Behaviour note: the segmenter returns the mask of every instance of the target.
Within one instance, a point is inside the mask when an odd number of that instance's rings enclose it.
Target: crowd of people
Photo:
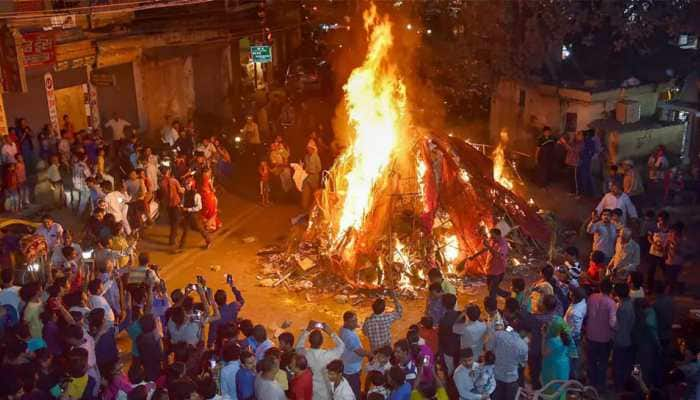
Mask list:
[[[126,236],[138,235],[162,211],[166,212],[171,225],[171,245],[183,247],[188,229],[197,229],[210,244],[209,234],[221,227],[214,181],[215,177],[228,177],[231,173],[231,158],[228,150],[218,137],[199,137],[191,121],[183,127],[178,121],[171,121],[163,130],[162,143],[155,148],[141,143],[131,129],[129,122],[115,114],[104,126],[111,132],[110,140],[105,140],[100,130],[75,130],[68,116],[64,116],[63,129],[57,134],[53,134],[48,124],[36,135],[22,117],[3,139],[1,150],[3,175],[3,204],[6,211],[16,212],[33,204],[46,208],[69,208],[80,217],[102,218],[106,213],[112,216],[108,222],[118,223]],[[98,236],[94,226],[87,241],[96,242]],[[183,230],[178,244],[174,239],[178,230]]]
[[[170,227],[169,242],[175,252],[184,247],[189,229],[201,234],[206,249],[212,245],[212,235],[220,226],[214,180],[231,174],[231,156],[219,138],[199,136],[191,122],[169,121],[162,131],[158,151],[140,143],[130,131],[129,122],[115,115],[105,126],[113,133],[108,141],[97,131],[76,131],[66,115],[60,135],[52,135],[48,127],[35,136],[26,120],[20,118],[1,148],[5,210],[18,211],[34,202],[71,210],[88,220],[77,237],[46,213],[36,233],[47,247],[47,262],[38,270],[26,261],[20,238],[10,231],[1,232],[3,242],[0,300],[0,397],[11,399],[153,399],[328,400],[513,399],[523,387],[555,394],[568,379],[582,381],[599,391],[627,399],[700,399],[700,341],[692,327],[678,330],[674,299],[683,288],[677,277],[693,252],[682,222],[673,222],[665,210],[638,212],[635,205],[647,201],[637,176],[613,172],[604,181],[605,194],[585,227],[594,240],[587,261],[575,245],[541,268],[539,279],[529,282],[517,277],[510,280],[510,290],[501,289],[508,263],[508,241],[494,228],[482,251],[487,253],[488,293],[480,303],[458,304],[457,288],[435,268],[428,271],[424,315],[400,333],[396,323],[406,318],[403,305],[393,290],[375,299],[367,316],[349,308],[339,321],[312,321],[295,333],[287,323],[275,328],[245,317],[245,300],[230,274],[225,276],[224,289],[214,290],[201,275],[182,288],[169,288],[146,252],[136,254],[135,245],[159,213]],[[259,116],[247,118],[241,130],[257,168],[261,203],[268,206],[272,198],[283,198],[296,187],[304,208],[310,207],[323,170],[341,150],[336,144],[328,145],[324,125],[312,124],[298,149],[290,149],[283,134],[271,139],[271,124]],[[593,193],[593,181],[580,169],[596,154],[593,139],[587,132],[576,136],[577,143],[556,140],[545,130],[537,159],[547,160],[555,143],[578,149],[567,163],[579,193]],[[273,119],[280,129],[294,121],[293,110],[286,104]],[[648,163],[657,183],[664,164],[657,152]],[[552,166],[542,166],[541,177],[546,182],[553,174]],[[303,161],[294,164],[292,153],[303,154]],[[652,182],[649,192],[663,191]]]

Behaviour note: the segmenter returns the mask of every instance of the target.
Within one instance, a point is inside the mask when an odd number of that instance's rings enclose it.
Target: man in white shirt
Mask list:
[[[331,400],[332,396],[330,382],[328,378],[326,368],[330,362],[340,358],[345,350],[345,346],[343,342],[336,334],[332,332],[329,326],[325,323],[321,324],[311,321],[306,329],[303,330],[295,346],[297,353],[306,356],[309,367],[313,374],[313,396],[314,400]],[[329,335],[336,346],[331,349],[322,349],[323,341],[322,331]],[[309,340],[311,347],[307,349],[303,346],[307,339]]]
[[[91,310],[98,308],[102,308],[104,311],[104,319],[107,326],[114,326],[115,322],[115,316],[113,311],[107,300],[103,297],[109,288],[110,287],[105,287],[100,279],[94,279],[89,283],[88,288],[90,295],[88,302]]]
[[[601,214],[603,210],[607,209],[612,210],[617,209],[621,209],[623,213],[622,218],[622,223],[627,224],[627,219],[637,219],[638,217],[637,210],[627,194],[623,192],[619,184],[613,183],[610,190],[601,200],[596,209],[597,214]]]
[[[18,152],[17,146],[14,142],[9,135],[5,135],[3,139],[4,143],[0,151],[3,166],[5,165],[16,162],[15,157]]]
[[[41,236],[46,240],[47,246],[49,250],[53,250],[57,246],[61,246],[63,243],[63,234],[64,230],[60,224],[54,222],[53,217],[47,214],[42,217],[42,225],[37,229],[36,234]]]
[[[640,247],[632,238],[632,231],[628,228],[623,228],[619,233],[615,248],[615,253],[609,264],[609,271],[614,274],[615,280],[626,280],[630,272],[636,271],[640,263]]]
[[[124,128],[131,126],[130,122],[122,118],[115,112],[113,114],[111,119],[106,122],[105,127],[110,128],[112,131],[112,137],[113,141],[123,140],[125,137],[124,132]]]
[[[162,129],[161,134],[161,141],[171,147],[175,146],[176,143],[179,138],[179,124],[176,120],[172,124],[168,124]]]
[[[614,255],[615,244],[617,236],[617,231],[614,225],[611,221],[611,209],[603,209],[600,213],[600,219],[597,215],[595,210],[592,214],[592,218],[587,227],[587,231],[589,234],[593,234],[593,242],[592,251],[600,251],[605,254],[608,260]]]
[[[127,217],[128,209],[128,202],[130,199],[127,194],[117,190],[112,190],[111,184],[108,181],[105,185],[109,192],[105,197],[104,200],[107,206],[106,211],[114,216],[116,222],[121,222],[127,234],[130,234],[131,232]]]
[[[356,397],[349,383],[343,376],[344,365],[341,360],[333,360],[327,365],[326,369],[329,381],[331,385],[332,397],[333,400],[356,400]]]
[[[179,245],[179,249],[183,249],[186,242],[187,234],[190,228],[192,228],[201,234],[205,241],[205,249],[210,248],[212,244],[209,232],[204,229],[202,222],[198,215],[202,208],[202,204],[201,195],[197,192],[194,181],[193,179],[189,179],[186,184],[186,189],[182,197],[182,219],[181,224],[182,232]]]
[[[487,399],[491,396],[487,394],[480,394],[476,392],[475,382],[477,378],[476,368],[478,368],[478,364],[474,360],[473,354],[471,348],[468,348],[460,350],[460,365],[455,369],[453,379],[458,391],[460,400],[478,400]]]

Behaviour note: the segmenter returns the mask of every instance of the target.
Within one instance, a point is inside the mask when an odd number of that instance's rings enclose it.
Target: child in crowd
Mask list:
[[[619,208],[616,208],[612,210],[611,215],[611,221],[612,223],[615,227],[617,231],[618,232],[622,230],[625,226],[623,219],[623,210]]]
[[[433,321],[440,321],[445,314],[446,310],[442,303],[442,298],[443,292],[442,287],[440,283],[431,283],[429,287],[429,291],[428,295],[426,299],[426,306],[424,314],[432,318]]]
[[[15,157],[16,162],[15,167],[18,185],[19,201],[19,207],[24,208],[30,204],[30,189],[27,180],[27,174],[26,167],[23,156],[21,154],[17,154]]]
[[[494,373],[495,355],[492,351],[486,351],[483,356],[483,362],[479,364],[477,376],[474,385],[477,393],[490,396],[495,390],[496,386],[496,382]]]
[[[423,316],[418,324],[419,328],[419,333],[420,337],[424,340],[426,344],[436,355],[438,346],[438,336],[437,331],[434,326],[434,321],[432,317],[428,316]]]
[[[650,234],[654,232],[656,228],[656,215],[653,209],[645,210],[643,217],[640,222],[640,226],[639,235],[637,241],[640,247],[640,255],[644,256],[648,254],[649,250],[649,242],[648,238]]]
[[[596,250],[591,253],[589,263],[585,276],[585,280],[587,284],[595,286],[599,285],[601,281],[604,277],[606,272],[606,257],[604,253],[600,251]]]
[[[643,276],[641,272],[637,271],[631,271],[628,276],[627,281],[630,288],[629,295],[630,299],[644,298],[645,294],[643,286]]]
[[[18,212],[20,208],[19,183],[19,178],[16,169],[16,164],[6,164],[5,181],[4,179],[5,197],[5,209],[11,212]]]
[[[582,272],[580,263],[579,258],[579,252],[577,248],[573,246],[569,246],[571,247],[566,248],[564,254],[564,266],[567,267],[570,279],[569,284],[573,287],[579,286],[579,278]]]
[[[378,349],[374,352],[374,356],[371,361],[367,364],[366,369],[368,374],[373,371],[378,371],[383,374],[387,372],[391,367],[390,359],[392,355],[392,350],[390,346],[385,346]]]
[[[269,184],[270,174],[270,169],[266,160],[261,160],[260,164],[258,169],[260,181],[259,183],[260,189],[261,202],[263,206],[269,206],[270,204],[269,198],[270,188]]]
[[[376,370],[368,372],[366,380],[367,396],[368,400],[372,395],[380,395],[382,399],[386,399],[389,397],[390,393],[386,385],[386,379],[384,373]]]
[[[484,304],[484,308],[487,314],[486,323],[490,331],[495,331],[497,325],[504,325],[503,319],[498,309],[497,305],[498,305],[496,297],[486,296],[483,303]]]
[[[529,312],[531,311],[531,305],[529,297],[526,293],[525,288],[525,282],[523,278],[514,278],[511,283],[512,293],[512,297],[517,300],[521,308]]]

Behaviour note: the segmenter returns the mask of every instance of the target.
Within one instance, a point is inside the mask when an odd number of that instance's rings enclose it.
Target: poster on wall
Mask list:
[[[53,64],[56,59],[54,35],[53,32],[34,32],[22,34],[23,42],[24,66],[28,68],[47,66]]]
[[[7,122],[4,106],[4,101],[1,94],[0,95],[0,136],[4,136],[8,135],[8,131]]]
[[[56,102],[54,82],[53,78],[51,74],[47,72],[44,76],[44,80],[48,105],[49,117],[52,129],[55,135],[58,135],[60,132],[60,127],[59,122]]]

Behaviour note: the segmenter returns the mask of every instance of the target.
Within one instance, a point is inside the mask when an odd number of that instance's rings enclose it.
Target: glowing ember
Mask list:
[[[354,131],[354,137],[336,165],[338,169],[344,169],[345,173],[340,176],[337,183],[340,200],[340,214],[332,241],[336,249],[343,245],[346,235],[353,231],[361,232],[367,216],[375,203],[375,188],[385,184],[393,154],[397,151],[403,125],[402,121],[406,104],[406,89],[396,73],[395,65],[391,64],[389,54],[393,41],[391,30],[392,25],[386,17],[381,19],[377,16],[376,9],[373,5],[364,15],[365,27],[370,35],[368,51],[366,58],[362,65],[353,71],[344,87],[346,104],[350,125]],[[344,258],[350,257],[351,246],[345,243]]]
[[[470,177],[468,173],[465,169],[460,169],[459,172],[459,177],[462,182],[466,184],[469,183],[470,179]]]
[[[503,130],[500,133],[499,142],[492,155],[493,157],[493,179],[507,189],[512,190],[513,188],[513,182],[505,177],[505,148],[509,139],[507,131]]]
[[[442,250],[442,254],[446,262],[447,262],[448,272],[455,273],[456,264],[459,259],[460,255],[459,239],[456,235],[452,234],[453,235],[447,235],[442,238],[443,243],[442,244],[443,248]]]

